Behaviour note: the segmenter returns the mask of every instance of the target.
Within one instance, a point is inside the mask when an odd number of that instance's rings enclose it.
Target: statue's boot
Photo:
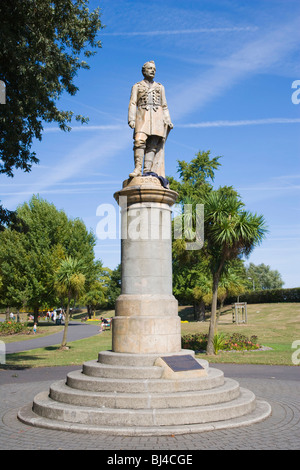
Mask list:
[[[131,177],[141,176],[142,172],[142,166],[144,154],[144,149],[136,149],[134,154],[135,168],[129,175]]]
[[[152,171],[152,166],[155,154],[155,152],[153,151],[149,152],[148,151],[145,155],[145,159],[144,164],[143,174],[147,173]]]

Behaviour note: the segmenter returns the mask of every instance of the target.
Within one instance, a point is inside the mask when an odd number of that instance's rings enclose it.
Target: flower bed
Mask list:
[[[3,322],[0,322],[0,335],[2,336],[6,336],[23,333],[27,333],[28,331],[28,327],[27,323],[23,323],[11,321],[7,321]]]
[[[231,335],[216,335],[215,339],[219,339],[218,344],[218,350],[227,351],[236,351],[255,350],[260,349],[261,345],[257,343],[258,337],[253,335],[249,338],[239,333],[235,333]],[[195,334],[189,334],[182,337],[182,349],[190,349],[196,351],[205,351],[207,347],[208,334],[199,333]]]
[[[257,342],[258,340],[257,336],[253,335],[249,338],[246,337],[246,336],[239,333],[235,333],[228,337],[230,338],[225,338],[225,342],[224,345],[223,350],[235,350],[239,351],[244,350],[254,350],[258,349],[262,346]]]

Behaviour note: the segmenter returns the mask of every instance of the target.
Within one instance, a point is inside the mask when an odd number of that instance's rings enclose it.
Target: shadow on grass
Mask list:
[[[23,355],[19,353],[11,353],[7,355],[6,360],[6,364],[0,364],[0,370],[23,370],[32,368],[35,366],[29,365],[35,362],[43,360],[43,356],[35,354],[36,355],[30,355],[26,354]],[[54,346],[47,346],[43,348],[46,351],[54,352],[60,350],[61,345],[56,345]],[[68,345],[68,349],[72,350],[72,346]],[[17,362],[21,365],[16,364]]]
[[[39,321],[38,324],[39,327],[43,327],[43,328],[45,327],[58,326],[60,325],[56,325],[56,323],[52,321],[51,322],[45,321]],[[34,321],[31,321],[31,320],[27,322],[27,324],[29,327],[34,325]]]
[[[194,307],[192,306],[182,306],[178,308],[180,309],[179,310],[178,314],[182,321],[195,322],[196,322],[195,318]],[[230,309],[232,308],[224,307],[223,308],[220,314],[219,321],[222,321],[222,316],[228,315],[232,310]],[[210,321],[210,311],[206,311],[205,316],[206,321]],[[231,324],[232,322],[226,319],[226,323],[221,322],[224,324]]]
[[[192,306],[188,306],[184,307],[181,307],[178,313],[182,321],[187,321],[191,322],[195,321],[194,318],[194,307]]]
[[[27,365],[30,360],[31,363],[39,360],[43,358],[41,356],[33,355],[20,355],[20,353],[15,354],[13,353],[8,355],[7,359],[6,364],[2,364],[0,365],[0,369],[7,370],[23,370],[32,368],[32,366],[31,365]],[[22,364],[18,365],[14,362],[17,362]]]

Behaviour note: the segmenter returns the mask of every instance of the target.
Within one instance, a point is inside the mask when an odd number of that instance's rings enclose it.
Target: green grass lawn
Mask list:
[[[81,366],[86,361],[98,358],[98,351],[111,349],[112,336],[110,331],[106,331],[87,339],[79,340],[68,343],[69,350],[59,350],[60,345],[47,347],[19,353],[11,354],[6,357],[6,367],[48,367],[57,366],[76,365]]]
[[[263,351],[235,352],[219,352],[216,356],[196,355],[207,359],[211,362],[224,363],[238,363],[280,365],[292,365],[292,354],[295,350],[291,348],[293,341],[300,340],[300,303],[279,303],[277,304],[252,304],[247,305],[248,315],[248,324],[238,324],[232,323],[231,307],[224,308],[220,317],[218,328],[218,332],[229,333],[239,332],[249,337],[256,334],[259,344],[271,347],[273,350]],[[111,349],[111,342],[112,338],[111,331],[105,331],[93,337],[68,343],[69,349],[64,351],[59,350],[60,345],[14,354],[8,355],[6,359],[6,367],[34,367],[68,365],[81,365],[85,361],[97,358],[99,351]],[[189,323],[182,323],[182,335],[200,332],[208,333],[209,325],[209,318],[204,322],[193,322],[193,309],[189,307],[180,307],[179,310],[182,320],[187,320]],[[100,316],[111,317],[113,312],[102,312]],[[52,326],[56,330],[62,327]],[[17,335],[14,340],[19,341]]]
[[[232,323],[232,312],[230,307],[224,308],[219,321],[218,332],[229,333],[239,332],[247,336],[257,335],[259,344],[273,348],[267,351],[220,352],[215,356],[209,356],[209,362],[228,363],[242,363],[280,365],[293,365],[291,356],[294,351],[291,347],[294,340],[300,340],[300,303],[277,303],[275,304],[251,304],[247,305],[247,324],[238,324]],[[209,319],[208,321],[195,323],[196,322],[182,323],[182,334],[201,332],[207,333],[209,328]],[[192,320],[192,309],[182,307],[180,310],[183,319]],[[204,354],[200,354],[196,357],[208,357]]]
[[[33,321],[28,324],[28,333],[25,334],[19,333],[20,334],[0,336],[0,341],[4,341],[6,343],[16,342],[30,340],[32,339],[50,335],[62,331],[64,327],[59,325],[55,325],[52,323],[45,322],[41,322],[38,327],[35,336],[33,333]]]

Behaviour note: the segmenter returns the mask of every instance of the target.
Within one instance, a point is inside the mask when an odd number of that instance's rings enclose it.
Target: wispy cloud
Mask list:
[[[74,126],[71,128],[71,132],[100,131],[118,130],[127,129],[127,125],[112,125],[93,125],[91,126],[87,124],[80,126]],[[61,129],[58,127],[46,127],[44,130],[45,133],[48,133],[61,132]]]
[[[174,123],[179,127],[212,127],[235,126],[299,122],[299,119],[277,118],[231,121],[217,121],[187,124],[179,122],[196,109],[199,109],[211,101],[216,99],[236,83],[252,74],[265,71],[274,63],[278,63],[291,51],[295,50],[299,44],[300,36],[297,19],[273,29],[272,31],[262,33],[255,41],[251,41],[241,47],[237,46],[237,50],[218,62],[204,74],[195,76],[184,82],[177,83],[175,88],[168,91],[168,100]],[[38,193],[52,188],[54,184],[66,181],[80,174],[87,168],[96,162],[95,171],[100,162],[104,162],[109,158],[117,155],[127,147],[132,145],[131,136],[126,123],[92,126],[73,126],[73,132],[81,132],[106,131],[105,137],[101,133],[88,139],[80,146],[61,159],[60,163],[54,168],[46,173],[33,184],[31,189],[32,193]],[[166,34],[187,34],[192,32],[213,32],[213,30],[234,30],[234,28],[200,28],[196,30],[173,30],[162,32]],[[7,201],[3,201],[6,207],[13,207],[22,200],[19,195],[7,197]],[[44,130],[49,133],[55,132],[59,129],[50,127]],[[159,31],[152,31],[152,35],[163,33]],[[116,138],[115,130],[119,131]]]
[[[221,127],[248,126],[249,125],[288,124],[294,124],[300,123],[300,118],[263,118],[265,119],[244,120],[240,120],[232,121],[228,120],[210,121],[206,121],[197,123],[175,124],[177,128],[198,128]],[[122,125],[95,125],[91,126],[87,125],[83,126],[76,126],[72,127],[72,132],[86,132],[116,130],[123,130],[128,129],[128,124]],[[48,133],[61,132],[58,127],[50,127],[45,129],[45,132]]]
[[[245,185],[237,186],[237,191],[242,194],[243,198],[247,199],[248,203],[261,202],[268,200],[280,200],[281,204],[285,199],[287,197],[293,197],[295,201],[294,205],[297,207],[297,199],[299,196],[300,186],[299,181],[299,175],[296,175],[294,181],[289,177],[272,177],[264,181],[259,182],[251,185]]]
[[[284,178],[280,179],[276,177],[272,177],[271,179],[263,182],[248,186],[239,187],[239,190],[259,192],[263,191],[270,192],[268,191],[275,192],[277,196],[282,197],[284,192],[289,191],[300,191],[300,184],[296,182],[297,183],[291,182],[288,178],[287,180]]]
[[[179,124],[178,123],[177,127],[182,128],[199,128],[220,127],[243,126],[254,125],[287,124],[291,124],[300,123],[300,118],[265,118],[263,119],[247,120],[227,121],[229,120],[212,121],[195,123]]]
[[[104,163],[108,158],[113,158],[130,143],[128,131],[124,132],[119,132],[117,140],[112,135],[108,135],[104,140],[102,136],[97,135],[84,141],[84,143],[76,148],[63,158],[57,166],[46,172],[32,184],[30,192],[26,191],[15,192],[12,194],[4,194],[3,203],[5,207],[14,209],[16,205],[23,201],[23,195],[38,194],[64,192],[80,192],[80,188],[74,189],[67,188],[57,189],[52,187],[83,173],[84,169],[90,167],[93,163],[95,168]],[[87,192],[82,188],[81,192]],[[92,188],[88,188],[89,193]]]
[[[157,36],[178,35],[211,33],[226,32],[230,33],[235,32],[251,31],[252,32],[258,30],[258,27],[252,26],[241,27],[235,26],[237,27],[219,27],[188,29],[166,30],[143,31],[139,31],[135,32],[136,31],[124,32],[106,32],[108,33],[103,32],[100,36],[125,36],[129,37],[140,36]]]
[[[181,119],[193,111],[207,105],[210,101],[215,100],[228,89],[251,74],[266,72],[272,66],[279,63],[285,58],[287,54],[293,51],[299,46],[300,40],[299,20],[298,18],[269,31],[265,32],[255,40],[247,43],[223,59],[219,61],[205,73],[188,80],[183,83],[177,84],[169,95],[168,101],[172,112],[172,116],[174,120]]]
[[[34,193],[38,193],[39,195],[48,194],[86,194],[95,193],[97,194],[101,192],[107,192],[111,195],[111,188],[106,188],[92,187],[88,185],[84,188],[68,188],[62,187],[55,189],[50,189],[47,187],[40,188],[36,191]],[[31,190],[24,191],[4,192],[0,192],[1,197],[5,196],[8,197],[10,196],[17,197],[31,196],[33,193]]]

